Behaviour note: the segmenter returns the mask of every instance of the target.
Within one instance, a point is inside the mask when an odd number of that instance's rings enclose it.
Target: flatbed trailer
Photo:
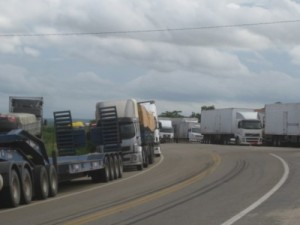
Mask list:
[[[57,156],[57,152],[53,151],[52,157],[48,157],[44,144],[41,140],[22,129],[17,129],[8,132],[0,134],[0,207],[16,207],[21,204],[28,204],[34,199],[45,199],[49,197],[54,197],[58,191],[58,183],[66,181],[70,181],[74,179],[87,176],[91,178],[93,182],[106,182],[116,179],[121,178],[123,173],[123,164],[121,151],[116,146],[112,146],[106,141],[101,151],[82,155],[66,155],[66,151],[62,151],[63,154]],[[105,126],[102,126],[100,132],[105,133]],[[106,139],[101,137],[102,145]],[[67,137],[65,132],[61,137]],[[99,128],[95,128],[95,131],[99,132]],[[70,125],[64,124],[67,128]],[[62,115],[60,112],[58,115]]]
[[[122,158],[121,154],[117,153],[91,153],[86,155],[74,156],[63,156],[58,158],[57,164],[58,178],[58,182],[63,182],[87,176],[91,178],[93,182],[107,182],[111,180],[117,179],[122,177],[123,173]]]
[[[0,206],[17,207],[20,203],[29,204],[33,198],[40,199],[44,199],[50,196],[55,196],[57,193],[57,174],[55,166],[51,162],[48,156],[42,141],[24,130],[17,129],[4,133],[0,133],[0,180],[2,180],[2,184],[0,187]]]
[[[59,182],[69,181],[74,179],[87,176],[91,178],[93,182],[107,182],[114,179],[121,178],[123,173],[122,159],[121,154],[115,152],[105,153],[92,153],[84,155],[76,156],[48,157],[45,150],[44,145],[40,140],[23,130],[17,129],[4,134],[0,134],[0,207],[4,206],[15,207],[22,203],[29,204],[32,199],[44,199],[55,196],[57,194]]]
[[[72,126],[72,119],[70,111],[62,111],[54,112],[54,121],[56,133],[56,139],[59,157],[57,157],[57,169],[59,176],[58,178],[59,182],[67,181],[81,177],[87,176],[91,177],[94,182],[101,182],[99,181],[107,182],[114,179],[121,178],[123,173],[123,163],[120,144],[119,127],[116,115],[117,113],[115,107],[103,110],[104,123],[99,127],[95,127],[91,129],[91,141],[98,146],[97,152],[81,155],[76,155],[75,148],[76,139],[78,139],[77,135],[74,135],[74,130]],[[99,148],[101,144],[103,148]]]

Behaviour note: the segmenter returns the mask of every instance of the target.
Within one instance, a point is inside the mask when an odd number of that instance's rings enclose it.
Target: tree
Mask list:
[[[167,111],[162,113],[158,116],[160,117],[164,117],[175,118],[180,118],[185,117],[179,113],[183,112],[181,111],[177,111],[169,112],[171,111]]]
[[[214,110],[215,108],[215,106],[213,105],[209,106],[203,106],[202,105],[201,110]]]
[[[197,118],[199,123],[200,120],[201,122],[201,114],[199,113],[192,112],[192,114],[188,117],[193,118]]]

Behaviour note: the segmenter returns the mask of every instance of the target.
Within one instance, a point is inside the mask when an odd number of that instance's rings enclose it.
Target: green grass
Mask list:
[[[53,150],[57,151],[56,141],[55,130],[53,126],[47,126],[43,128],[42,142],[43,141],[47,152],[49,156],[51,156],[53,151]],[[87,153],[93,152],[95,151],[95,147],[91,142],[87,141],[86,140],[86,145],[82,147],[75,147],[76,155],[88,154]]]
[[[47,152],[50,157],[51,155],[53,150],[56,150],[56,140],[55,136],[54,127],[50,126],[47,126],[43,128],[42,141],[43,141]]]

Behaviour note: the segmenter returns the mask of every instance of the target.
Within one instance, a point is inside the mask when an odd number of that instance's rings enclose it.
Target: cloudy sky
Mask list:
[[[262,108],[266,103],[283,102],[300,102],[300,1],[290,0],[252,0],[220,0],[216,1],[206,0],[75,0],[14,0],[10,1],[0,0],[0,112],[8,112],[8,96],[43,96],[45,101],[44,108],[46,117],[52,117],[53,111],[64,110],[71,110],[74,118],[94,118],[96,102],[132,98],[139,100],[156,100],[159,112],[181,110],[184,115],[188,116],[193,112],[199,113],[202,105],[213,105],[217,108],[230,107],[249,107]]]

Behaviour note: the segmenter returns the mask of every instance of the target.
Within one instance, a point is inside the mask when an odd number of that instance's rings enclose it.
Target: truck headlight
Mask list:
[[[3,187],[3,178],[1,174],[0,175],[0,192]]]

